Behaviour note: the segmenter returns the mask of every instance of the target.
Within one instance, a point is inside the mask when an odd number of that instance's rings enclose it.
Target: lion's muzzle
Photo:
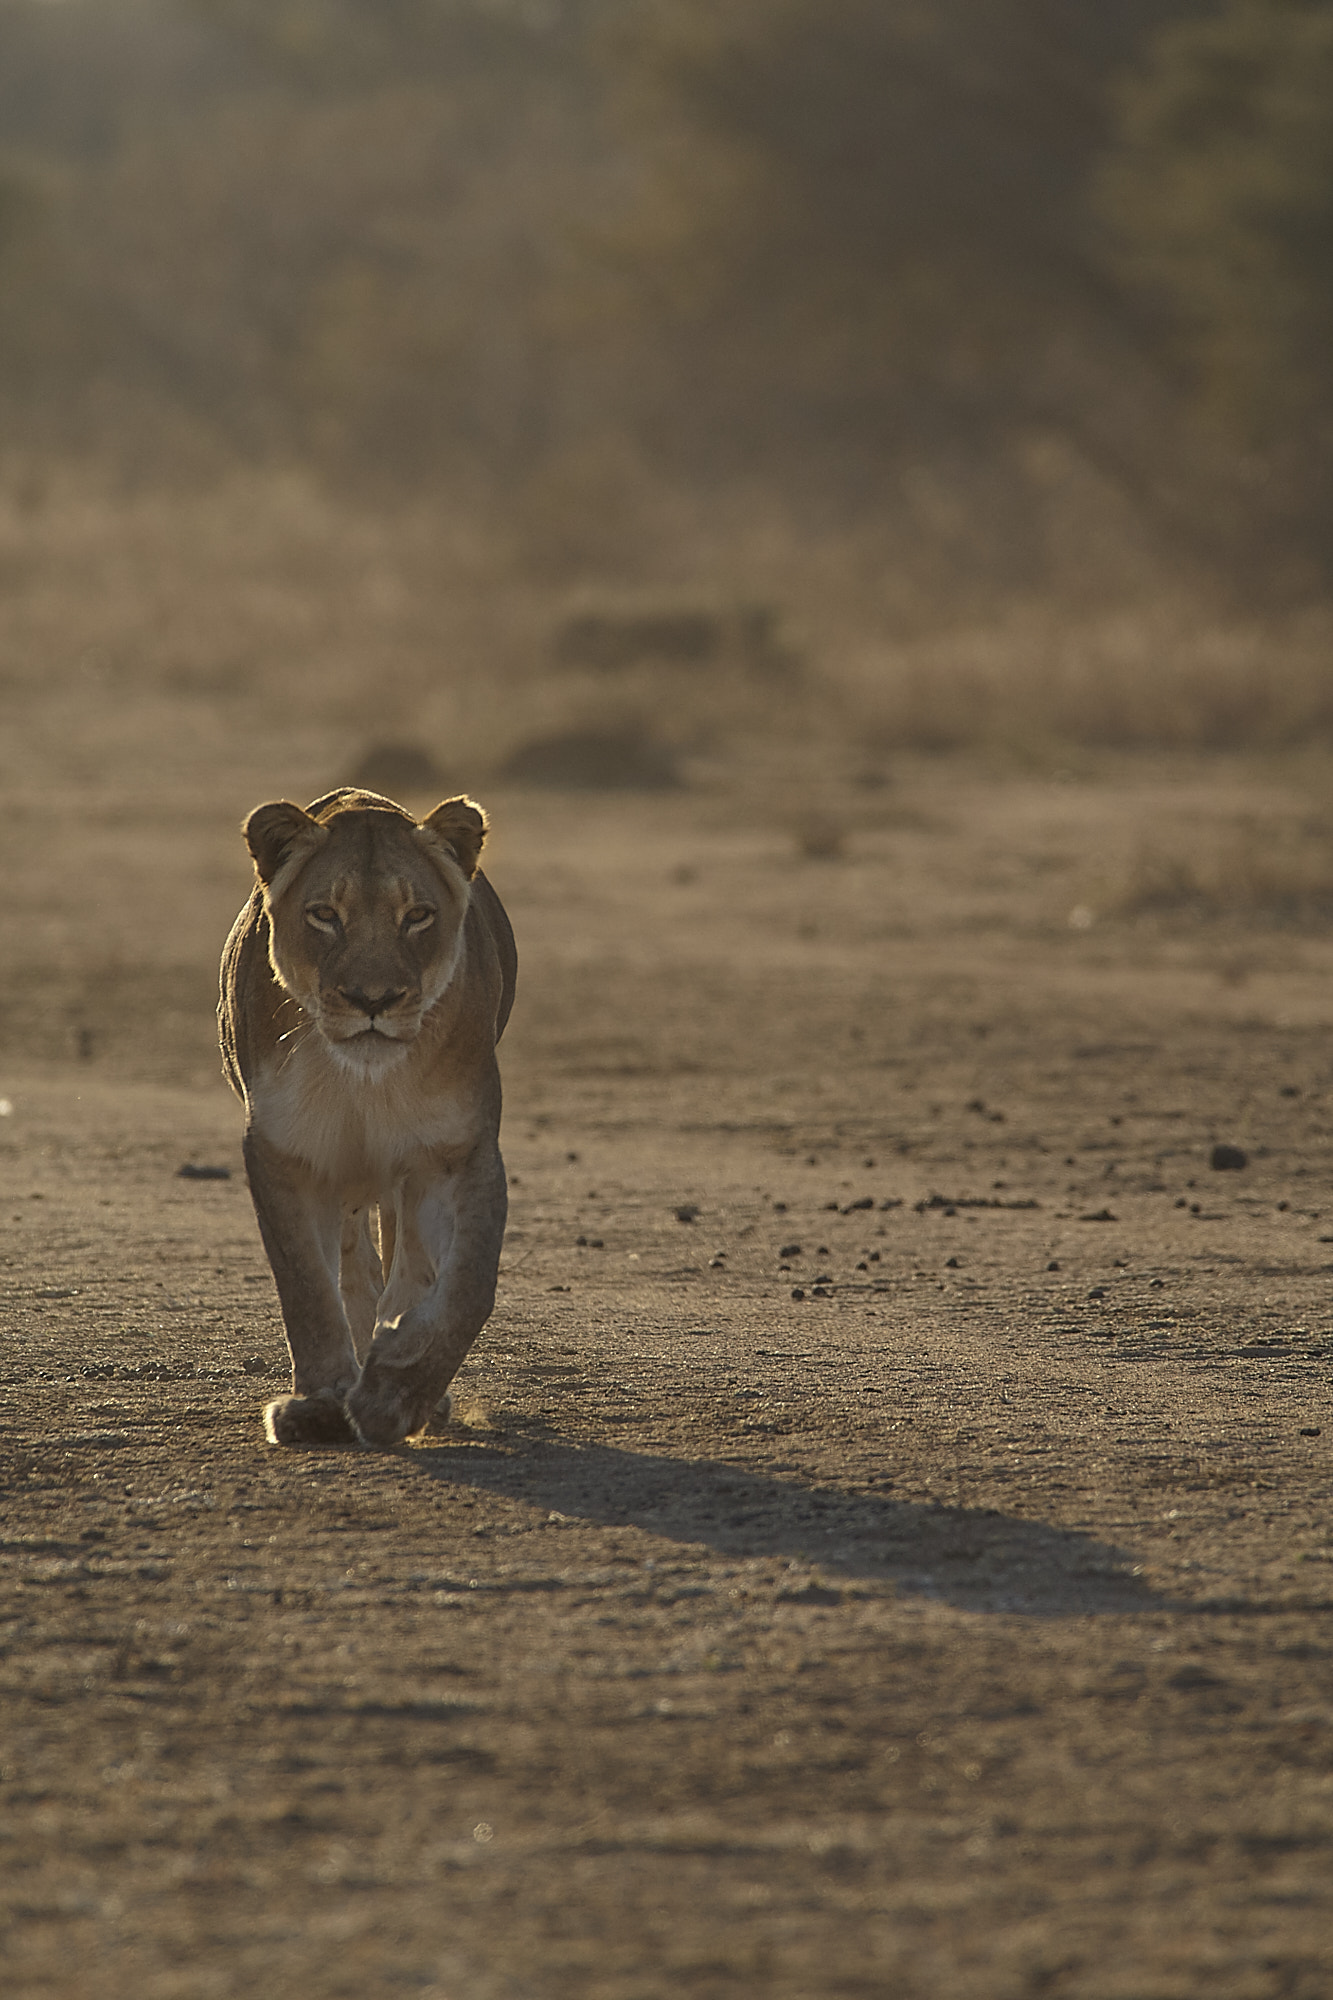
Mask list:
[[[341,987],[322,993],[318,1022],[326,1040],[342,1048],[358,1043],[369,1054],[379,1042],[401,1043],[414,1040],[421,1023],[421,992],[401,987],[370,992],[360,987]]]

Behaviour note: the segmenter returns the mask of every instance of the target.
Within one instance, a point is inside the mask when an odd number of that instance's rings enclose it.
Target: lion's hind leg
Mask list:
[[[506,1214],[504,1168],[493,1137],[480,1142],[460,1172],[414,1178],[405,1184],[399,1196],[396,1249],[374,1342],[358,1383],[347,1397],[348,1414],[364,1443],[384,1450],[447,1418],[448,1387],[492,1310]]]
[[[365,1207],[347,1211],[343,1218],[340,1249],[340,1291],[359,1361],[363,1360],[373,1338],[379,1299],[384,1285],[380,1253],[372,1233],[372,1209]]]

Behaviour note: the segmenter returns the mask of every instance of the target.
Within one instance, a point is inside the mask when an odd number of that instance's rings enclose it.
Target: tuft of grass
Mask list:
[[[1222,827],[1165,829],[1141,842],[1098,900],[1100,913],[1122,919],[1195,923],[1221,921],[1297,928],[1326,926],[1333,918],[1333,823],[1315,818],[1274,817],[1241,819]]]
[[[1020,611],[991,624],[853,652],[842,680],[863,721],[863,742],[872,750],[937,753],[998,747],[1028,758],[1046,759],[1064,746],[1122,751],[1252,751],[1333,742],[1333,611],[1321,606],[1273,622],[1238,621],[1182,603],[1158,603],[1096,616],[1060,617],[1049,612]]]

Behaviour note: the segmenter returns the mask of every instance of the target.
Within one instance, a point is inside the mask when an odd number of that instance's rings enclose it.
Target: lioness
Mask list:
[[[483,811],[465,796],[445,801],[420,822],[386,797],[342,787],[303,809],[288,802],[260,805],[243,826],[258,882],[222,953],[219,1028],[226,1074],[246,1107],[244,1158],[258,1222],[277,1285],[293,1366],[293,1392],[268,1405],[265,1428],[273,1443],[312,1445],[351,1440],[389,1448],[427,1424],[492,1308],[507,1207],[506,1179],[497,1140],[502,1100],[495,1048],[511,1010],[517,965],[512,931],[500,900],[476,866],[488,825]]]

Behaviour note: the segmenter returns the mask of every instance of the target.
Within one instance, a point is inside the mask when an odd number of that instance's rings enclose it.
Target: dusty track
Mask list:
[[[94,797],[82,835],[54,826],[22,894],[51,920],[37,959],[11,954],[3,988],[3,1540],[0,1545],[1,1982],[14,2000],[331,2000],[334,1995],[543,2000],[924,1995],[933,2000],[1323,2000],[1333,1986],[1333,1543],[1330,1539],[1333,1175],[1328,1089],[1332,953],[1321,940],[1067,924],[1091,871],[1153,810],[1225,817],[1263,803],[1263,785],[1170,770],[1089,784],[1003,783],[922,772],[849,808],[846,859],[801,862],[770,785],[643,803],[497,798],[493,871],[523,949],[520,1005],[505,1050],[513,1209],[498,1311],[461,1384],[462,1424],[393,1455],[266,1449],[258,1412],[281,1368],[281,1329],[240,1174],[237,1111],[212,1073],[208,963],[245,882],[231,822],[262,794],[209,797],[180,838]],[[169,942],[136,925],[145,892],[181,911]],[[98,888],[78,907],[63,884],[82,839]],[[1216,1139],[1248,1150],[1243,1172],[1209,1170]],[[230,1166],[230,1180],[180,1179],[183,1163]]]

